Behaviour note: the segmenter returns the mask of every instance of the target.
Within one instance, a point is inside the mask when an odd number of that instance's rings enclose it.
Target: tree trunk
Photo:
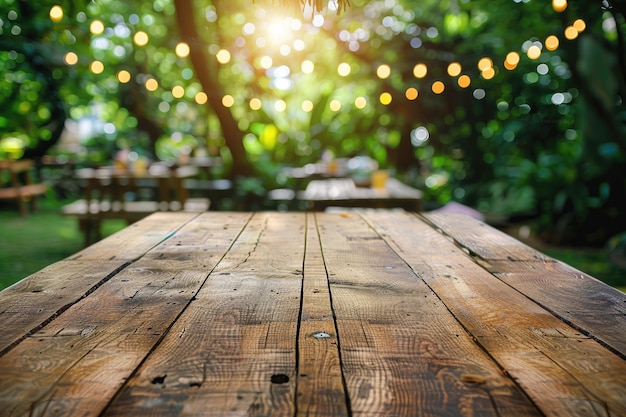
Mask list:
[[[192,4],[192,0],[174,0],[178,26],[182,39],[190,46],[190,58],[197,77],[208,97],[208,103],[214,111],[220,122],[225,141],[233,157],[232,176],[243,176],[252,175],[254,171],[252,166],[248,159],[243,143],[243,134],[229,109],[222,105],[222,97],[226,94],[217,80],[217,72],[208,65],[208,58],[197,30],[195,19],[195,14]]]

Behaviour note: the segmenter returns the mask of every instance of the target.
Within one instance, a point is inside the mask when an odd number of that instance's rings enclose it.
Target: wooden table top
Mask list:
[[[156,213],[0,292],[0,416],[398,416],[626,416],[626,295],[467,216],[370,210],[338,213]]]

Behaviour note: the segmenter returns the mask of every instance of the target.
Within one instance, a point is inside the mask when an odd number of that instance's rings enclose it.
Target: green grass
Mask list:
[[[83,237],[79,230],[76,219],[62,217],[60,213],[62,203],[49,196],[41,201],[39,211],[24,218],[20,217],[16,207],[5,204],[0,207],[0,290],[55,262],[64,259],[83,248]],[[605,251],[573,248],[537,248],[549,256],[562,261],[608,284],[626,292],[626,271],[610,264]],[[124,221],[112,220],[104,223],[103,235],[107,236],[125,227]]]
[[[9,204],[4,204],[0,208],[0,290],[9,286],[14,283],[51,264],[67,257],[83,248],[83,237],[78,228],[77,219],[63,217],[60,213],[61,203],[51,198],[47,198],[40,201],[40,210],[34,213],[29,213],[28,217],[22,219],[17,209]],[[124,227],[125,222],[113,220],[106,223],[103,229],[103,235],[109,235]]]

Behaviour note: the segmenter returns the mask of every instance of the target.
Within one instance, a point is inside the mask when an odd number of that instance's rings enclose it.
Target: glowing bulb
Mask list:
[[[262,107],[262,103],[260,99],[258,98],[252,98],[249,103],[250,108],[253,110],[258,110]]]
[[[432,88],[433,93],[437,94],[441,94],[444,92],[445,88],[445,87],[444,83],[440,81],[437,81],[433,83],[431,88]]]
[[[484,57],[480,59],[477,65],[479,70],[482,71],[484,71],[488,69],[493,67],[493,62],[491,58],[487,57]]]
[[[234,104],[234,97],[230,95],[226,95],[222,98],[222,102],[223,106],[229,108],[233,106]]]
[[[314,70],[314,63],[308,60],[304,60],[301,65],[301,69],[303,73],[312,73]]]
[[[428,69],[427,71],[427,66],[424,64],[416,64],[413,69],[413,74],[415,78],[423,78],[427,75]]]
[[[120,70],[117,74],[117,78],[120,83],[127,83],[130,81],[131,77],[131,73],[125,70]]]
[[[181,86],[174,86],[172,89],[172,94],[174,97],[179,99],[183,97],[185,93],[185,91],[183,87]]]
[[[159,85],[158,81],[153,78],[148,78],[145,83],[145,87],[147,90],[152,92],[157,90]]]
[[[78,60],[78,56],[76,53],[72,52],[68,52],[64,57],[64,62],[68,65],[73,65],[77,64]]]
[[[50,10],[49,14],[50,18],[53,22],[59,22],[63,17],[64,13],[62,7],[59,5],[54,5]]]
[[[541,48],[537,45],[533,45],[528,48],[527,53],[528,58],[534,60],[538,59],[541,55]]]
[[[93,61],[90,65],[90,71],[94,73],[95,74],[101,74],[104,70],[104,65],[102,62],[95,60],[97,61]]]
[[[188,44],[184,42],[180,42],[175,46],[175,51],[176,55],[180,58],[184,58],[190,55],[190,48]]]
[[[573,40],[577,38],[579,33],[578,32],[573,26],[568,26],[564,31],[564,35],[566,39],[571,40]]]
[[[583,32],[586,28],[586,24],[584,20],[580,19],[577,19],[572,25],[579,33]]]
[[[198,92],[195,96],[195,102],[198,104],[202,105],[207,103],[208,99],[208,97],[206,93],[202,92]]]
[[[351,68],[349,64],[345,63],[341,63],[338,67],[338,73],[340,76],[344,76],[344,77],[349,75],[351,71]]]
[[[407,89],[405,93],[405,97],[409,100],[415,100],[417,99],[419,94],[417,89],[413,87],[411,87]]]
[[[463,75],[459,77],[457,81],[458,85],[462,88],[466,88],[470,86],[471,82],[471,78],[467,75]]]
[[[389,65],[385,64],[383,64],[378,67],[376,72],[379,79],[385,79],[389,77],[391,73],[391,69]]]
[[[568,5],[567,0],[553,0],[552,3],[553,10],[554,10],[557,12],[562,12],[566,10]]]
[[[104,25],[102,21],[95,19],[97,20],[92,21],[90,25],[90,32],[95,35],[103,34],[104,30]]]
[[[231,56],[230,52],[228,50],[222,49],[216,54],[216,58],[220,64],[225,64],[229,62],[230,62]]]
[[[138,46],[144,46],[148,43],[149,39],[148,35],[146,32],[142,31],[137,31],[139,32],[136,32],[133,38],[134,43]]]
[[[385,105],[389,105],[392,101],[392,95],[388,92],[383,92],[380,96],[379,100],[381,104]]]
[[[461,64],[457,62],[453,62],[448,65],[447,72],[449,76],[454,77],[458,76],[461,72],[462,68]]]
[[[546,38],[545,44],[546,48],[550,51],[552,51],[556,50],[559,46],[559,38],[553,35],[551,35]]]

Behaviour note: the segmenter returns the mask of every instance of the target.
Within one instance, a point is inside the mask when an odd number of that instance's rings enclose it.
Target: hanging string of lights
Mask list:
[[[549,51],[558,50],[561,41],[557,35],[548,35],[543,42],[537,40],[525,42],[520,49],[529,60],[537,60],[541,57],[544,48]],[[448,65],[446,72],[450,79],[462,89],[469,88],[473,81],[469,73],[464,73],[461,63],[453,62]],[[483,56],[476,64],[480,77],[485,80],[493,79],[497,73],[493,58]],[[563,30],[563,37],[567,40],[574,40],[587,28],[583,19],[577,19]],[[511,51],[504,57],[502,65],[508,71],[515,70],[523,58],[519,52]],[[416,63],[413,69],[414,79],[424,79],[430,71],[426,63]],[[133,41],[136,46],[141,47],[149,44],[149,34],[140,30],[133,35]],[[178,58],[187,58],[190,53],[190,46],[184,42],[179,42],[173,51]],[[389,78],[392,72],[391,65],[381,64],[375,70],[376,77],[382,80]],[[163,88],[155,77],[149,76],[143,80],[144,87],[151,92],[156,92],[159,88]],[[220,49],[215,54],[216,60],[221,64],[228,64],[232,58],[231,53],[225,49]],[[429,89],[436,95],[444,94],[447,84],[442,80],[434,80]],[[105,27],[101,20],[95,19],[90,23],[90,32],[94,35],[103,34]],[[302,6],[313,6],[317,9],[321,4],[321,0],[280,0],[287,3],[298,3]],[[404,98],[410,101],[418,99],[420,92],[415,86],[409,86],[404,93]],[[63,18],[63,9],[59,6],[53,6],[50,11],[50,19],[56,23]],[[394,99],[392,93],[384,90],[376,100],[383,105],[389,105]],[[96,75],[104,72],[104,63],[95,59],[89,65],[90,71]],[[186,91],[182,85],[171,86],[171,93],[174,98],[181,99],[185,97]],[[132,79],[132,74],[126,70],[120,70],[117,74],[118,83],[129,83]],[[68,66],[78,65],[78,56],[75,52],[68,52],[63,59]],[[552,0],[552,7],[557,12],[564,12],[567,7],[567,0]],[[270,56],[262,56],[257,64],[263,69],[270,69],[274,62]],[[337,72],[343,78],[351,73],[351,66],[344,62],[338,65]],[[312,61],[306,60],[301,65],[301,71],[305,74],[313,73],[315,65]],[[358,109],[365,109],[369,100],[365,97],[359,96],[354,99],[354,106]],[[194,101],[201,106],[208,101],[207,93],[200,91],[195,94]],[[262,106],[261,98],[253,97],[248,103],[251,110],[259,110]],[[222,106],[231,107],[236,104],[235,98],[228,94],[222,98]],[[305,99],[301,104],[301,109],[306,112],[312,111],[314,106],[311,100]],[[275,100],[274,109],[279,112],[285,111],[287,107],[283,100]],[[332,111],[338,111],[342,108],[340,100],[331,100],[329,106]],[[337,0],[337,7],[343,9],[350,5],[349,0]]]

